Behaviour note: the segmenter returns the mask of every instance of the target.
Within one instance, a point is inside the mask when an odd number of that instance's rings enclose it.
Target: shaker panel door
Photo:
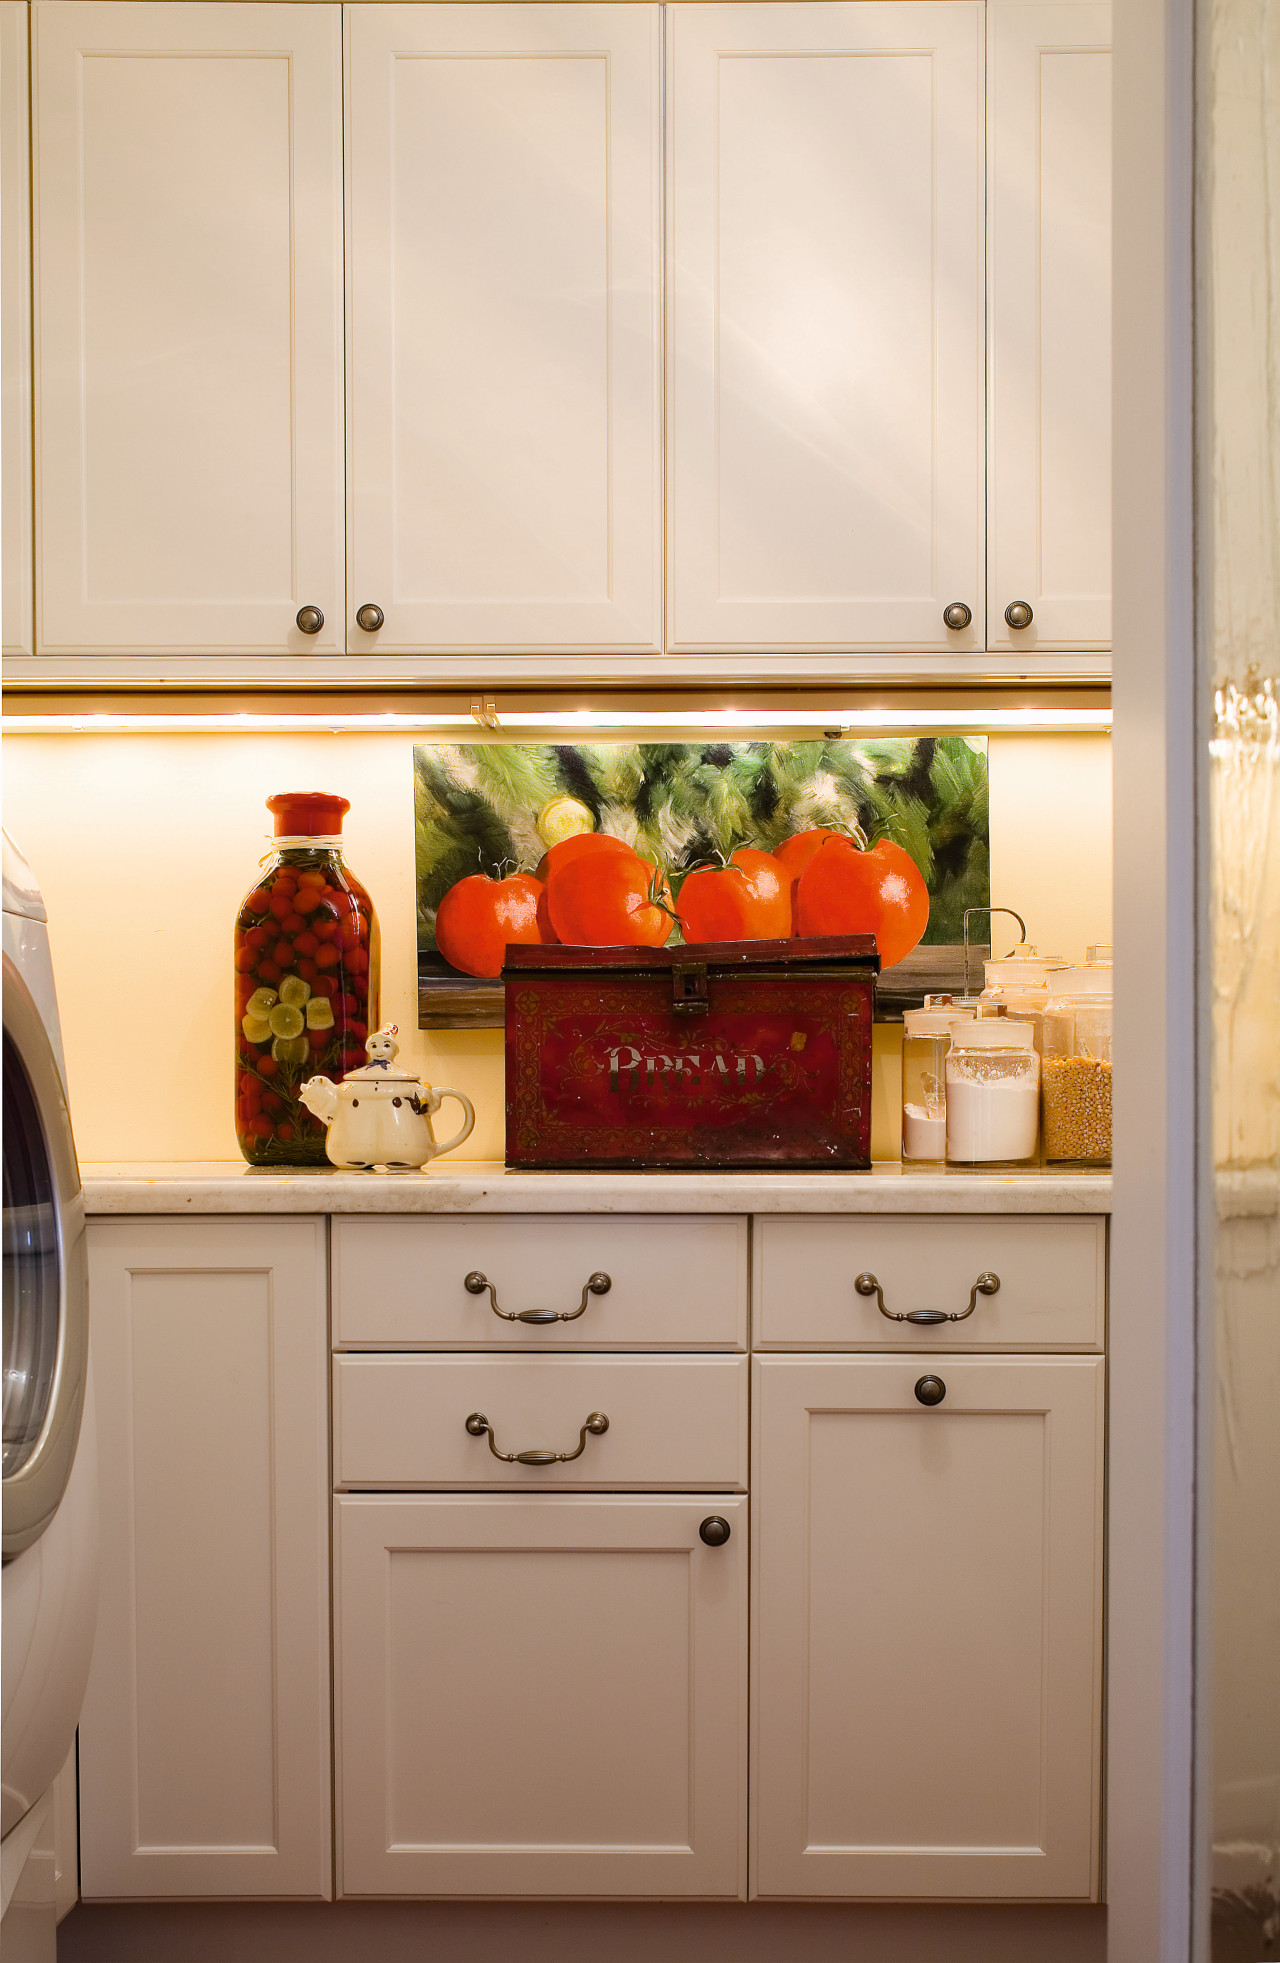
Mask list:
[[[731,1497],[563,1497],[343,1497],[335,1506],[340,1892],[346,1898],[372,1895],[741,1897],[745,1890],[747,1502]],[[703,1543],[699,1525],[714,1514],[730,1523],[730,1539],[718,1547]]]
[[[981,1358],[942,1356],[768,1359],[755,1363],[753,1894],[763,1897],[1095,1899],[1098,1885],[1102,1595],[1102,1361],[1088,1358]],[[946,1386],[941,1402],[922,1403],[914,1389],[931,1376]]]
[[[278,1896],[318,1899],[330,1895],[330,1765],[325,1223],[320,1220],[149,1221],[90,1222],[91,1351],[99,1434],[102,1538],[100,1605],[94,1657],[79,1735],[81,1878],[85,1899]]]
[[[993,650],[1108,649],[1111,642],[1111,57],[1111,7],[1106,0],[991,0],[988,13],[990,416],[988,578],[988,646]],[[1032,623],[1017,630],[1005,620],[1005,608],[1021,600],[1032,607]]]
[[[38,0],[33,10],[37,472],[37,642],[40,655],[316,654],[343,650],[342,304],[340,8],[330,5],[143,3],[125,0]],[[305,605],[323,611],[323,629],[309,636],[295,622]]]
[[[30,657],[33,651],[30,256],[28,44],[29,9],[24,0],[0,0],[0,529],[0,615],[4,657]]]
[[[675,649],[897,649],[978,652],[983,626],[983,6],[836,0],[836,4],[675,4],[668,9],[668,512],[669,638]],[[970,608],[969,625],[949,631],[942,612],[953,601]]]
[[[660,320],[660,8],[648,4],[361,5],[346,9],[350,567],[349,646],[354,653],[403,654],[421,650],[658,649],[661,635]],[[356,616],[369,603],[385,620],[367,632]]]

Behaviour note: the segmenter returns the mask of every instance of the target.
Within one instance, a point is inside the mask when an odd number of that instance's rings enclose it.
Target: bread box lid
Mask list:
[[[695,943],[657,948],[629,946],[607,947],[509,944],[503,976],[515,979],[528,974],[583,970],[658,974],[695,963],[714,973],[750,969],[813,967],[851,969],[872,977],[879,972],[880,964],[874,934]]]

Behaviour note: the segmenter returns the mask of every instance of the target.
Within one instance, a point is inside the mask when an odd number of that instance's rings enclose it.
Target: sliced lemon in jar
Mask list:
[[[262,986],[251,995],[246,1005],[246,1013],[257,1020],[266,1020],[279,999],[276,991]]]
[[[299,1007],[283,1001],[271,1010],[268,1021],[273,1036],[288,1039],[300,1037],[305,1026],[303,1012]]]
[[[311,1030],[321,1030],[333,1027],[334,1019],[331,1002],[323,997],[315,997],[307,1002],[305,1011],[307,1028]]]
[[[271,1039],[272,1031],[268,1020],[246,1013],[242,1019],[242,1030],[247,1041],[256,1045],[264,1044]]]
[[[279,993],[281,1003],[300,1008],[307,1003],[311,995],[311,985],[299,976],[291,975],[282,980]]]
[[[299,1065],[306,1061],[309,1054],[309,1045],[303,1035],[292,1037],[276,1037],[272,1043],[272,1057],[281,1065]]]

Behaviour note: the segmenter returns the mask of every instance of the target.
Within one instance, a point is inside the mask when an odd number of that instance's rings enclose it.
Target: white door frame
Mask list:
[[[1115,653],[1114,662],[1116,1049],[1118,1058],[1112,1258],[1107,1849],[1108,1953],[1112,1963],[1185,1963],[1191,1952],[1191,1856],[1197,1200],[1197,949],[1204,946],[1197,818],[1197,688],[1193,607],[1192,288],[1192,0],[1121,0],[1115,9],[1114,441]]]

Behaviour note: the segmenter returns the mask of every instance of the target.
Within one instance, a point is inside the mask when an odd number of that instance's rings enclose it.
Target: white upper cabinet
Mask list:
[[[4,657],[30,657],[33,647],[31,461],[31,407],[28,56],[28,8],[24,0],[0,0],[0,527],[0,599]]]
[[[988,646],[1001,651],[1108,648],[1111,634],[1110,466],[1111,166],[1110,5],[1101,0],[988,0],[989,278],[991,349],[989,381],[990,477],[988,552]],[[1031,622],[1020,629],[1006,619],[1006,609],[1020,605],[1031,608]]]
[[[40,655],[176,655],[333,652],[343,647],[341,55],[339,10],[329,5],[135,4],[133,0],[41,0],[33,8],[37,473],[37,644]],[[300,632],[294,617],[307,606],[325,615],[318,634]]]
[[[347,9],[347,153],[350,651],[359,652],[661,649],[660,244],[660,8],[641,5],[362,5]],[[385,623],[365,632],[360,608],[377,608]]]
[[[968,1],[858,0],[856,4],[676,5],[668,10],[668,639],[676,649],[904,649],[973,652],[983,647],[983,7]],[[942,613],[953,602],[969,609],[969,624],[950,631]]]

